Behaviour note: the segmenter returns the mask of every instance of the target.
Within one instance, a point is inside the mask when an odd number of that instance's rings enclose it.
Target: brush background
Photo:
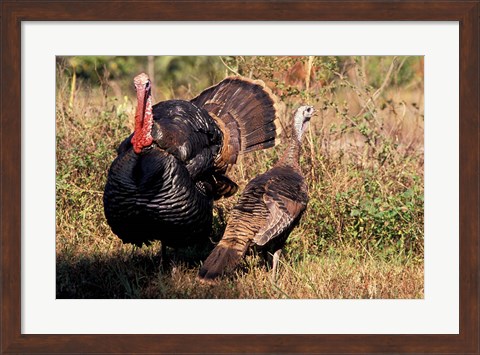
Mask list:
[[[60,298],[423,298],[423,57],[258,57],[57,57],[56,125],[57,129],[56,211],[56,296]],[[125,245],[111,232],[103,216],[102,193],[108,168],[115,155],[115,147],[132,131],[135,99],[132,80],[142,70],[153,74],[154,102],[174,98],[189,99],[227,75],[239,74],[264,80],[283,102],[281,120],[286,129],[282,137],[284,143],[288,141],[290,116],[295,108],[306,103],[314,105],[318,113],[313,119],[305,141],[301,165],[309,183],[310,202],[299,226],[292,232],[282,255],[278,277],[273,281],[268,268],[256,255],[249,256],[236,274],[213,287],[202,285],[195,279],[199,264],[208,254],[208,250],[183,250],[177,253],[170,252],[174,266],[164,273],[160,269],[159,243],[141,248]],[[271,167],[284,148],[284,144],[272,149],[245,156],[229,175],[240,185],[240,192],[250,179]],[[217,202],[213,241],[220,239],[224,224],[217,211],[222,211],[226,219],[237,198]]]

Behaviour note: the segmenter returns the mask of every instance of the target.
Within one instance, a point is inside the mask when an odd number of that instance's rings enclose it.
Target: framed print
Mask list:
[[[2,6],[1,159],[2,353],[382,353],[479,353],[478,269],[479,126],[478,1],[330,2],[220,2],[117,1],[103,2],[3,1]],[[203,62],[212,78],[217,75],[209,58],[214,58],[222,75],[249,73],[251,79],[261,79],[291,110],[304,101],[310,105],[315,89],[333,99],[315,102],[316,111],[323,107],[322,119],[334,111],[362,133],[365,140],[379,141],[368,129],[377,124],[368,116],[369,103],[381,95],[391,77],[398,87],[418,85],[419,100],[400,96],[396,105],[386,99],[375,108],[396,118],[412,114],[418,125],[410,126],[409,147],[402,146],[399,132],[390,148],[409,151],[414,143],[421,152],[420,190],[410,189],[404,181],[397,213],[378,199],[375,203],[355,204],[353,198],[340,188],[331,202],[346,208],[343,226],[353,221],[352,233],[363,233],[381,220],[381,228],[370,234],[377,246],[383,244],[379,235],[396,231],[384,216],[404,216],[402,226],[420,229],[421,243],[404,245],[400,237],[395,250],[416,250],[409,255],[419,255],[417,281],[411,284],[407,267],[385,274],[406,281],[411,291],[402,295],[393,285],[378,286],[365,271],[362,277],[351,276],[352,293],[321,293],[313,281],[304,285],[278,290],[264,297],[253,297],[247,292],[238,298],[235,284],[260,282],[246,272],[226,285],[227,289],[220,297],[214,286],[201,284],[195,280],[196,267],[161,273],[156,257],[160,249],[123,249],[114,263],[102,264],[101,259],[75,261],[75,254],[103,252],[97,242],[75,244],[83,225],[96,222],[87,211],[74,217],[81,220],[73,224],[71,208],[89,196],[91,205],[102,206],[103,191],[90,182],[87,168],[100,166],[105,172],[113,159],[113,147],[130,134],[135,98],[130,98],[121,84],[108,90],[119,90],[114,102],[102,93],[102,80],[109,80],[97,56],[105,57],[111,71],[132,65],[125,87],[131,86],[136,61],[150,65],[186,68],[186,57],[195,69]],[[341,96],[340,83],[348,87],[353,82],[346,79],[350,65],[360,73],[357,82],[373,82],[376,71],[368,67],[384,68],[373,89],[364,86],[366,99],[353,120],[347,109],[342,117],[342,99],[346,108],[352,98]],[[189,100],[220,80],[202,81],[198,73],[190,73],[199,87],[171,83],[172,96],[167,86],[152,95],[165,99],[184,97]],[[95,90],[104,109],[94,112],[94,99],[74,90],[78,74],[83,84],[88,75],[95,75],[100,84]],[[101,270],[110,272],[123,289],[97,287]],[[105,228],[98,231],[110,237],[106,250],[120,244],[115,225],[112,234],[101,216]],[[319,130],[310,135],[306,150],[328,152],[317,139]],[[307,252],[315,263],[301,265],[331,267],[321,259],[330,254]],[[329,77],[310,73],[316,70],[341,78],[337,88],[329,89]],[[409,172],[409,159],[398,160],[397,178]],[[394,153],[384,148],[377,157],[381,167]],[[315,218],[303,215],[305,225],[328,217],[320,212]],[[169,278],[184,286],[172,297]],[[155,264],[152,280],[138,271]],[[398,132],[399,120],[382,128],[390,132]],[[86,110],[73,116],[72,107],[82,102]],[[386,202],[393,198],[387,186],[380,187]],[[293,267],[283,266],[283,275],[299,275]],[[306,177],[320,182],[319,171],[312,169]],[[210,179],[198,188],[207,194],[213,183]],[[288,71],[304,64],[309,74]],[[151,82],[175,80],[163,73]],[[89,148],[82,140],[104,147],[104,151]],[[317,209],[330,199],[312,200]],[[101,142],[104,138],[119,134],[111,143]],[[408,217],[424,218],[424,227]],[[112,117],[126,119],[121,128]],[[367,159],[370,153],[365,148],[359,158]],[[77,189],[78,194],[62,194],[67,189]],[[332,133],[338,127],[322,122]],[[354,289],[367,282],[364,293]],[[296,75],[301,75],[301,86],[295,86]],[[140,290],[130,280],[149,287]],[[338,124],[341,133],[351,126]],[[110,60],[111,56],[121,56],[121,62]],[[79,65],[83,73],[68,69]],[[57,236],[63,237],[59,253]],[[82,139],[73,135],[83,129]],[[351,85],[362,98],[359,86]],[[314,228],[326,231],[319,222]],[[57,221],[72,222],[69,227]],[[89,58],[96,64],[88,68]],[[367,218],[371,223],[357,224]],[[320,267],[310,277],[321,273]]]

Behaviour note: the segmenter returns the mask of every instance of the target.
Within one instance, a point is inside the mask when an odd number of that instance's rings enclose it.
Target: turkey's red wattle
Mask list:
[[[135,153],[139,154],[143,148],[151,145],[153,141],[151,134],[153,124],[152,103],[152,99],[150,91],[144,90],[138,90],[137,95],[137,109],[135,117],[135,129],[134,134],[131,141]]]

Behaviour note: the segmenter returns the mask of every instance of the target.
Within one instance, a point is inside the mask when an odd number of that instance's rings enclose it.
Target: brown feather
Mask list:
[[[276,251],[282,248],[290,232],[298,222],[308,203],[308,188],[299,166],[300,142],[302,132],[292,137],[292,142],[279,160],[272,169],[250,181],[232,211],[223,237],[206,260],[199,272],[199,278],[203,280],[212,280],[224,274],[232,271],[241,260],[250,246],[254,246],[258,249],[264,249]],[[311,107],[300,107],[295,117],[299,119],[305,118],[304,122],[308,121],[313,111]]]
[[[217,171],[225,171],[226,167],[235,163],[239,154],[271,147],[277,143],[276,139],[281,131],[281,126],[279,122],[278,101],[276,97],[266,85],[260,80],[252,80],[241,77],[228,77],[218,84],[205,90],[198,96],[192,100],[194,104],[208,111],[211,116],[215,119],[223,134],[224,140],[222,148],[216,162]]]

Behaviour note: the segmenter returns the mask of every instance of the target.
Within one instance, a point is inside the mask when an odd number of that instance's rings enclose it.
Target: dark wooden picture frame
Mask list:
[[[1,154],[0,185],[1,191],[1,353],[210,353],[389,353],[440,353],[479,354],[479,349],[479,167],[479,1],[281,1],[185,1],[138,1],[120,0],[92,2],[88,1],[22,1],[4,0],[1,5],[1,95],[0,144]],[[108,335],[30,335],[21,333],[21,101],[21,21],[81,21],[166,21],[179,20],[274,21],[458,21],[460,25],[460,170],[460,232],[460,331],[458,335],[289,335]]]

